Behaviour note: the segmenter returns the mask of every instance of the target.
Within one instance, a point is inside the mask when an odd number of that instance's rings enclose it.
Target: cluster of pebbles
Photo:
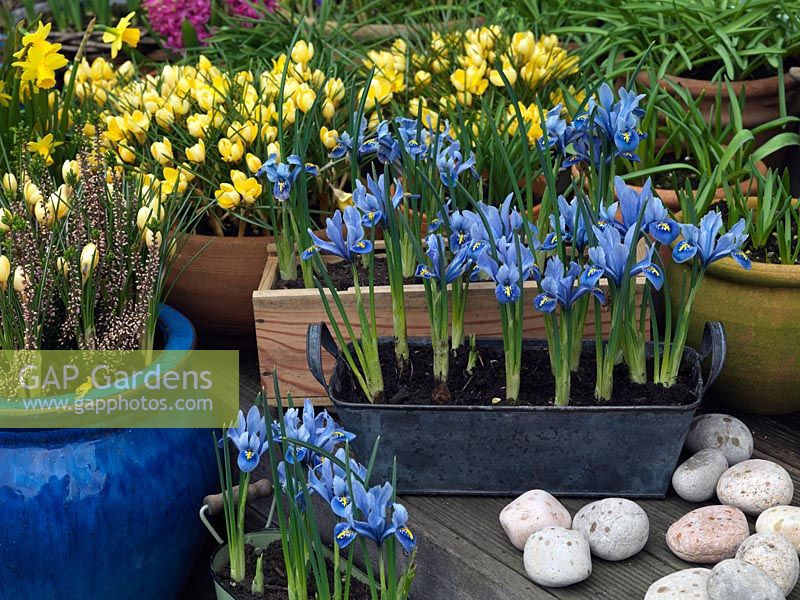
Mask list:
[[[794,588],[800,576],[800,507],[790,506],[794,495],[793,483],[787,471],[777,463],[752,458],[753,438],[747,427],[739,420],[724,414],[700,415],[693,421],[685,448],[690,457],[676,469],[672,481],[675,491],[684,500],[695,503],[719,502],[695,509],[674,522],[666,533],[666,543],[674,554],[685,561],[709,566],[682,570],[655,581],[646,593],[645,600],[784,600]],[[500,523],[512,544],[524,553],[524,567],[531,580],[542,586],[563,587],[581,582],[591,575],[593,557],[609,561],[626,560],[641,551],[648,542],[650,530],[648,517],[639,505],[627,499],[610,498],[588,503],[572,517],[566,507],[546,491],[532,489],[508,504],[500,513]],[[751,535],[747,515],[756,518],[755,534]]]

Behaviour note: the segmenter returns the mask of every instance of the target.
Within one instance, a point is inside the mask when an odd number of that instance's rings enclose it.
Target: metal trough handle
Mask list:
[[[703,382],[703,394],[704,396],[719,375],[724,365],[727,349],[726,339],[724,327],[721,322],[706,322],[704,329],[702,341],[699,353],[701,361],[711,355],[711,364],[708,376]]]
[[[315,379],[321,384],[327,393],[329,392],[329,385],[326,379],[322,362],[322,350],[323,348],[336,359],[339,355],[339,349],[326,323],[321,322],[309,324],[307,331],[307,362],[310,370]]]

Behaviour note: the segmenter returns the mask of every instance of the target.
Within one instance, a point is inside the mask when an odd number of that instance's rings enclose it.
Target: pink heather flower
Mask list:
[[[210,18],[211,12],[211,0],[143,0],[142,4],[146,10],[148,19],[153,30],[164,39],[166,45],[173,49],[179,49],[183,47],[182,24],[186,19],[193,25],[200,41],[209,36],[206,26]]]
[[[232,15],[242,17],[254,19],[259,18],[262,13],[252,5],[258,5],[262,6],[269,12],[274,12],[277,5],[277,0],[225,0],[226,3]]]

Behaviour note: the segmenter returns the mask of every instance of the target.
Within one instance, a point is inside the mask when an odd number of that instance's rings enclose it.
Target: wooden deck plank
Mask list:
[[[498,521],[499,512],[512,498],[410,496],[402,498],[409,510],[411,522],[419,538],[418,570],[415,598],[433,600],[641,600],[650,584],[659,578],[677,570],[694,566],[679,559],[668,550],[665,540],[666,529],[677,519],[701,505],[685,502],[672,493],[664,500],[637,501],[650,518],[651,534],[644,551],[626,561],[614,563],[593,559],[593,575],[581,584],[559,589],[542,589],[528,580],[524,571],[522,553],[514,548],[506,538]],[[753,432],[755,443],[754,458],[773,460],[786,468],[795,483],[794,505],[800,505],[800,414],[782,417],[765,417],[738,415]],[[259,390],[257,356],[252,352],[240,352],[240,401],[246,411]],[[207,570],[207,557],[203,557],[202,563],[196,567],[192,584],[180,600],[211,600],[214,596]],[[253,507],[248,516],[248,527],[261,527],[269,507],[267,502]],[[561,500],[573,515],[591,500],[570,498]],[[707,406],[705,412],[729,412],[723,408]],[[799,586],[786,600],[800,600]],[[268,476],[264,468],[257,471],[257,476]],[[754,519],[750,518],[751,531],[754,531]]]

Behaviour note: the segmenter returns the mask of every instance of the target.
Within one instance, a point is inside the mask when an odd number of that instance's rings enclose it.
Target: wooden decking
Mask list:
[[[595,558],[592,577],[580,584],[562,589],[539,588],[525,576],[521,554],[508,542],[498,522],[499,511],[509,502],[509,498],[443,497],[412,496],[403,498],[419,541],[417,560],[418,570],[414,598],[431,600],[641,600],[650,584],[662,576],[693,565],[678,559],[666,547],[664,536],[670,524],[698,505],[685,502],[673,494],[665,500],[638,501],[650,517],[650,539],[644,551],[627,561],[612,564]],[[755,457],[776,461],[788,470],[795,484],[794,505],[800,505],[800,413],[787,417],[770,418],[737,415],[748,424],[755,437]],[[258,382],[257,361],[253,353],[242,352],[241,386],[243,407],[249,405],[257,392]],[[210,600],[214,597],[207,571],[207,553],[196,569],[189,588],[181,600]],[[249,520],[254,528],[264,523],[263,507],[254,507]],[[590,500],[564,499],[563,503],[573,514]],[[786,599],[800,600],[800,586]]]

